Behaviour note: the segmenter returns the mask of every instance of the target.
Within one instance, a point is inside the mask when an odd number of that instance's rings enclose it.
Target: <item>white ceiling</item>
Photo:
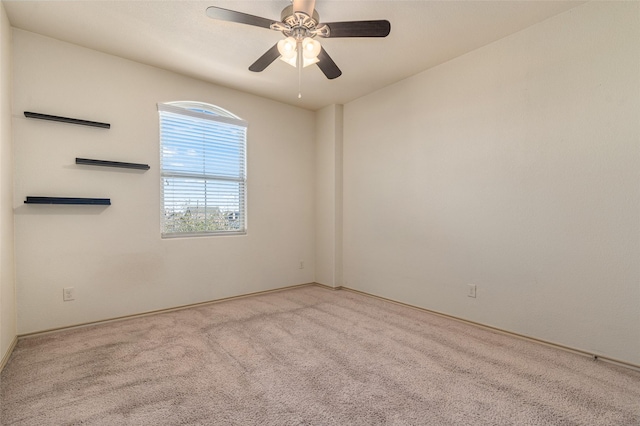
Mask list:
[[[302,74],[302,99],[297,98],[298,82],[297,69],[277,60],[261,73],[249,72],[248,67],[283,36],[278,32],[241,24],[211,20],[205,13],[207,6],[217,6],[279,21],[281,10],[289,4],[289,0],[237,1],[170,1],[164,0],[142,1],[113,0],[109,1],[34,1],[2,0],[12,26],[214,83],[313,110],[335,103],[342,104],[495,41],[578,5],[584,1],[435,1],[415,0],[411,1],[317,0],[316,6],[321,22],[386,19],[391,22],[391,34],[385,38],[360,38],[318,39],[343,72],[342,77],[329,81],[316,66],[305,68]]]

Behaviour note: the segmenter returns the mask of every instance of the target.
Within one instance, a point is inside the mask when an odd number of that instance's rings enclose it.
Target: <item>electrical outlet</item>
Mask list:
[[[468,287],[468,297],[476,298],[476,285],[472,284],[469,284]]]
[[[305,261],[301,260],[299,262],[299,269],[304,269],[304,262]]]
[[[68,288],[63,288],[63,301],[71,301],[75,300],[75,288],[73,287],[66,287]]]

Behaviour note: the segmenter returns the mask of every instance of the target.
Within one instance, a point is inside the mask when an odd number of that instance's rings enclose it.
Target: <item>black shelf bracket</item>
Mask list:
[[[49,197],[31,196],[27,196],[24,202],[26,204],[55,204],[78,205],[111,205],[111,202],[109,198],[86,198],[64,197]]]
[[[25,117],[45,120],[62,122],[72,124],[82,125],[110,129],[110,124],[108,123],[98,122],[79,119],[57,116],[44,114],[25,111],[24,113]]]
[[[134,163],[122,162],[99,160],[93,159],[79,158],[75,159],[76,164],[85,165],[97,166],[112,167],[133,169],[144,170],[149,170],[150,166],[146,164]]]

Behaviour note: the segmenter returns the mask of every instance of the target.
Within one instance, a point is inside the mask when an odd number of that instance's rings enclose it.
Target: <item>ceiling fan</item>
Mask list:
[[[335,79],[343,73],[320,44],[314,37],[329,38],[358,37],[386,37],[390,32],[390,22],[385,20],[349,21],[342,22],[320,23],[318,13],[315,9],[315,0],[292,0],[292,4],[284,8],[281,13],[281,22],[235,11],[212,6],[207,8],[206,12],[209,17],[213,19],[246,24],[282,32],[286,38],[278,42],[250,66],[249,70],[255,72],[261,72],[278,58],[299,69],[315,63],[328,79]]]

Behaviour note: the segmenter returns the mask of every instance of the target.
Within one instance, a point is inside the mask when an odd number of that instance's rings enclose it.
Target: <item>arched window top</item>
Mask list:
[[[173,102],[167,102],[166,105],[170,105],[176,107],[183,108],[188,110],[205,114],[209,114],[217,116],[226,117],[241,120],[241,118],[234,114],[218,106],[206,103],[194,101],[175,101]]]
[[[173,113],[208,120],[227,123],[243,127],[247,127],[247,122],[236,115],[220,107],[206,103],[194,101],[172,101],[174,102],[158,103],[158,110],[161,112]]]

